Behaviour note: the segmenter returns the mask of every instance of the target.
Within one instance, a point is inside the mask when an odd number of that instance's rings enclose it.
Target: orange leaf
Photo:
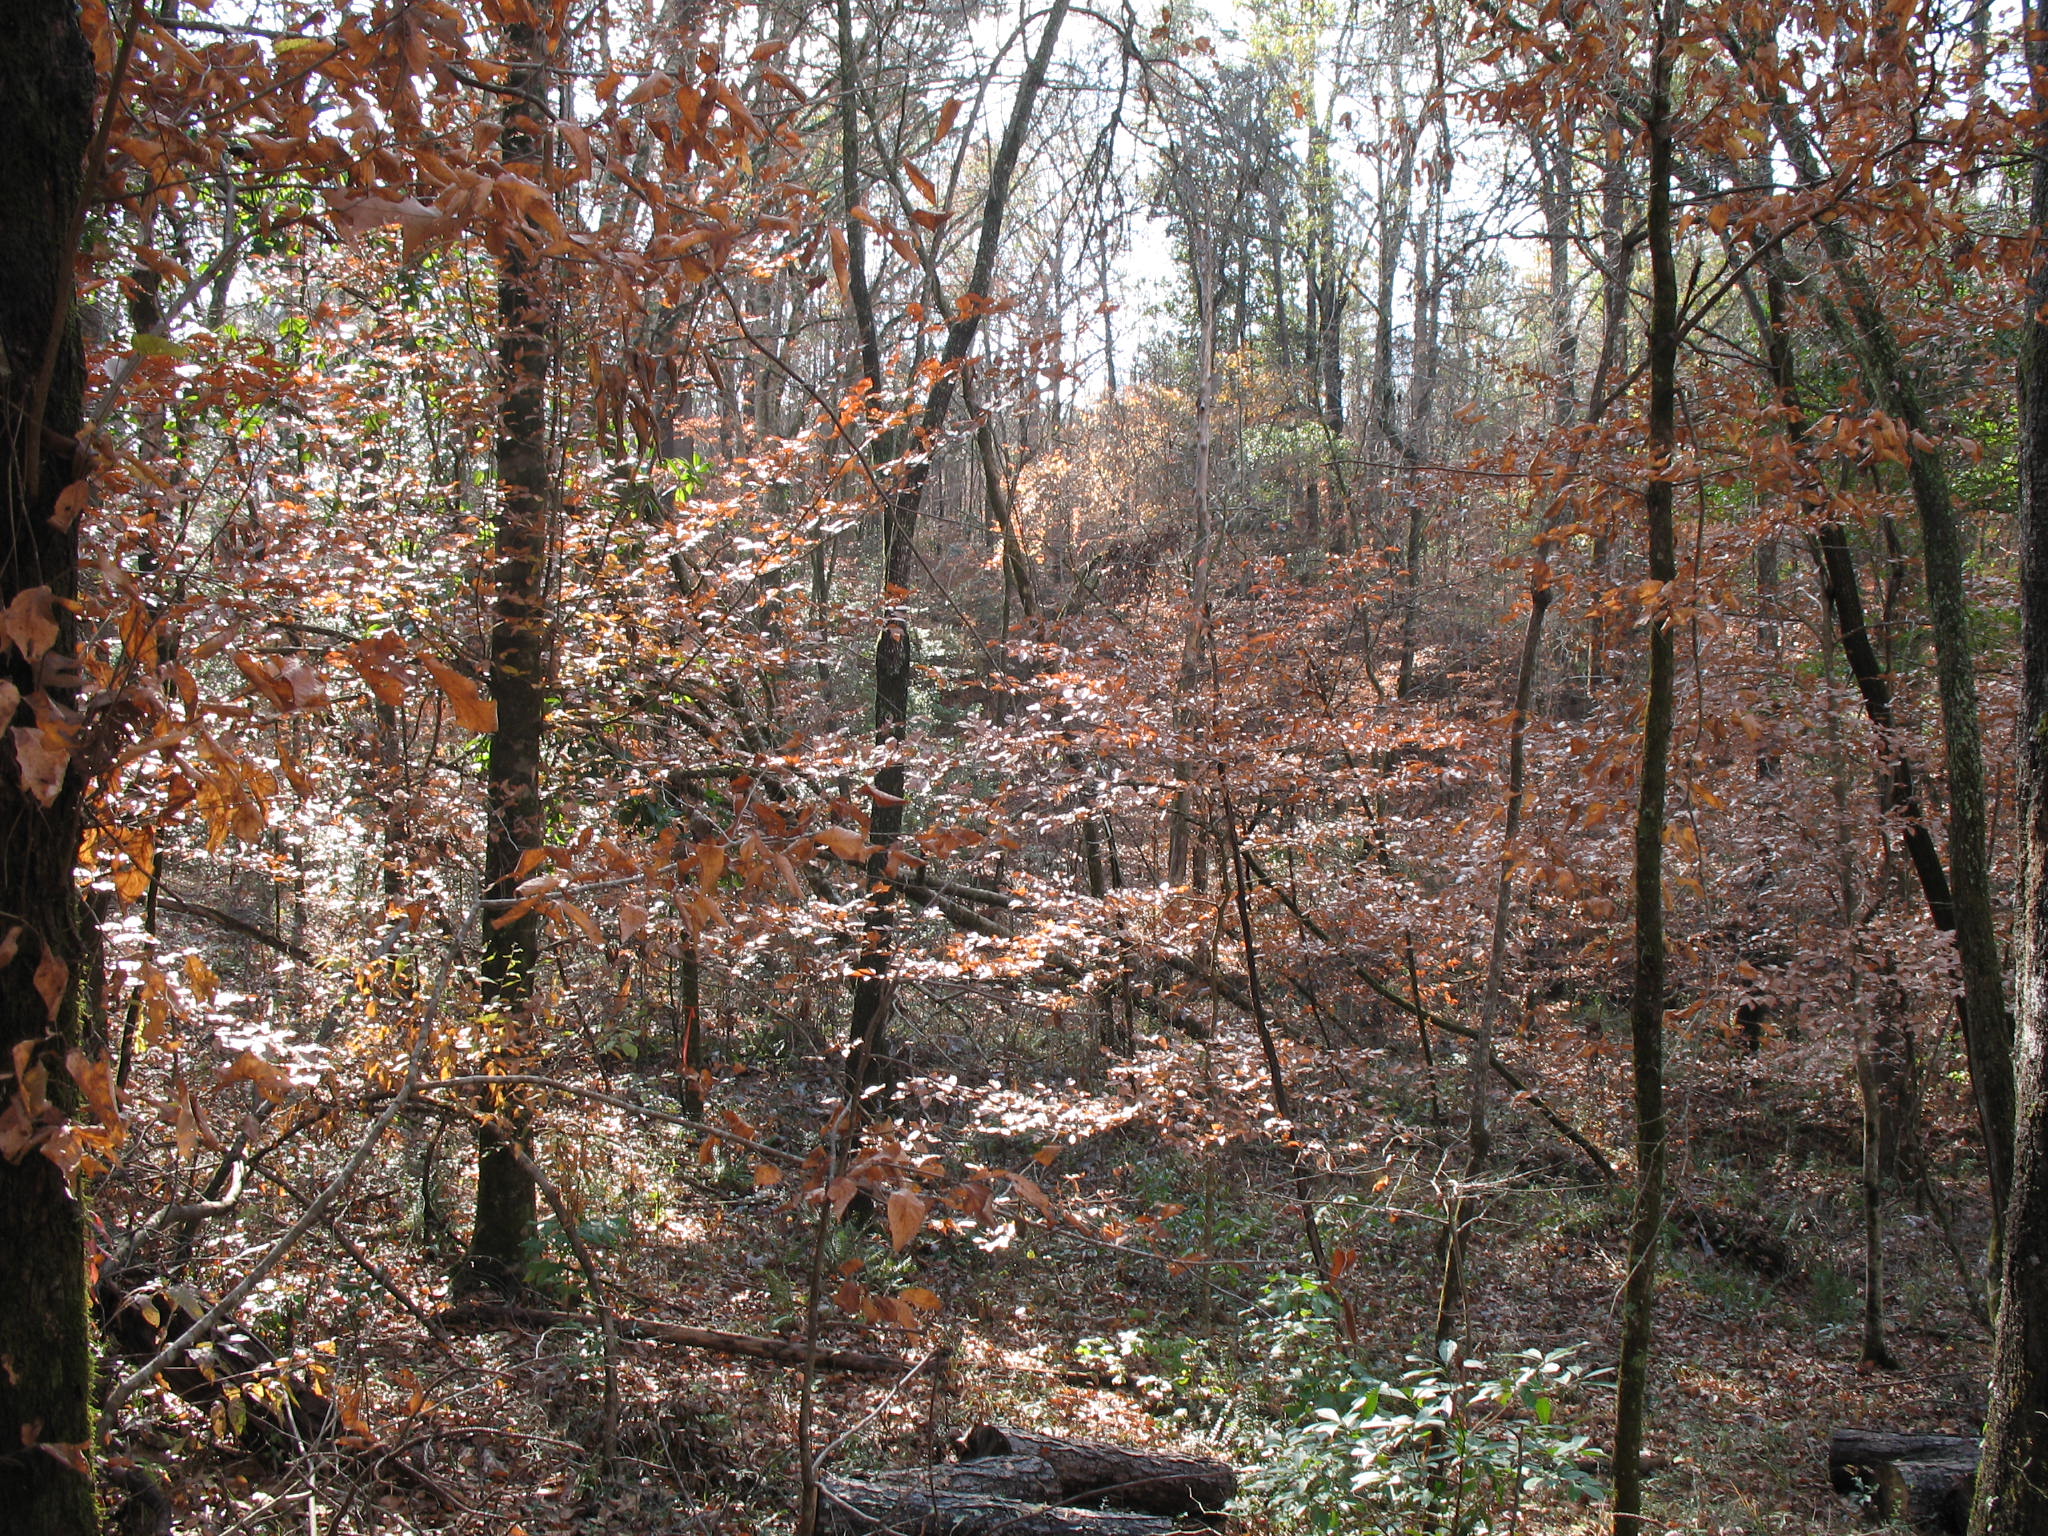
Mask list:
[[[448,666],[423,656],[421,662],[448,699],[458,722],[463,728],[478,734],[493,734],[498,728],[498,710],[495,702],[483,697],[479,683]]]
[[[900,1298],[912,1306],[927,1312],[935,1312],[941,1309],[942,1303],[940,1297],[928,1289],[921,1287],[909,1287],[900,1292]]]
[[[963,102],[956,98],[949,98],[942,104],[934,131],[933,140],[935,144],[945,138],[951,132]]]
[[[775,1165],[763,1162],[756,1164],[753,1171],[754,1186],[758,1189],[779,1183],[783,1177],[783,1171]]]
[[[68,532],[89,503],[89,483],[82,479],[65,486],[56,499],[54,508],[49,520],[52,525],[61,531]]]
[[[867,852],[866,840],[854,829],[838,826],[828,826],[813,834],[817,843],[839,857],[854,862],[859,862],[865,859]]]

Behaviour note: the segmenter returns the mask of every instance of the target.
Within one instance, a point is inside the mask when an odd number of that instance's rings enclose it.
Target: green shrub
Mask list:
[[[1489,1536],[1520,1529],[1524,1497],[1553,1494],[1596,1497],[1602,1488],[1580,1464],[1588,1455],[1588,1441],[1555,1422],[1560,1397],[1588,1379],[1572,1358],[1576,1349],[1528,1350],[1492,1363],[1460,1359],[1451,1341],[1436,1359],[1414,1356],[1396,1381],[1377,1380],[1356,1364],[1337,1336],[1334,1304],[1319,1284],[1303,1280],[1267,1297],[1282,1304],[1278,1316],[1259,1323],[1289,1391],[1290,1423],[1267,1432],[1250,1489],[1282,1524],[1317,1532],[1370,1532],[1385,1536]]]

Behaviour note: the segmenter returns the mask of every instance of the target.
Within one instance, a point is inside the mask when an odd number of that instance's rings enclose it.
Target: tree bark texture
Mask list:
[[[1663,1226],[1667,1141],[1664,1078],[1665,941],[1662,878],[1668,760],[1673,708],[1675,650],[1662,590],[1648,614],[1650,656],[1634,849],[1634,967],[1630,1010],[1636,1129],[1637,1183],[1629,1237],[1614,1449],[1613,1529],[1616,1536],[1634,1536],[1641,1528],[1641,1458],[1647,1406],[1657,1260]],[[1647,238],[1652,274],[1648,353],[1649,392],[1647,430],[1650,477],[1644,493],[1650,581],[1667,586],[1677,579],[1671,474],[1676,444],[1676,371],[1680,332],[1671,207],[1672,159],[1670,92],[1672,40],[1681,0],[1659,0],[1645,129],[1648,146]]]
[[[1175,1520],[1146,1514],[1042,1505],[970,1491],[956,1491],[943,1485],[943,1477],[909,1473],[867,1478],[821,1478],[816,1529],[825,1536],[858,1536],[886,1532],[893,1536],[1171,1536],[1182,1528]]]
[[[2016,1536],[2048,1530],[2048,329],[2041,312],[2048,299],[2048,263],[2038,251],[2026,298],[2028,317],[2022,333],[2020,389],[2022,688],[2020,727],[2024,884],[2018,931],[2018,1021],[2015,1130],[1983,1457],[1969,1526],[1975,1536]],[[2048,107],[2048,42],[2038,4],[2028,6],[2028,55],[2037,107]],[[2032,217],[2037,228],[2048,224],[2048,136],[2035,144],[2032,172]]]
[[[93,127],[95,74],[74,0],[20,0],[0,12],[0,262],[0,607],[39,587],[60,601],[76,593],[76,526],[53,523],[59,493],[79,475],[71,443],[82,422],[83,348],[72,305],[84,168]],[[92,1431],[83,1213],[58,1165],[30,1144],[0,1160],[0,1532],[12,1536],[76,1536],[98,1529],[88,1461]],[[8,687],[8,733],[0,752],[0,938],[12,954],[0,977],[0,1104],[20,1135],[50,1128],[75,1105],[65,1056],[84,1042],[85,914],[73,881],[81,834],[81,776],[68,765],[49,804],[24,784],[21,751],[62,749],[37,722],[35,660],[0,640],[0,678]],[[56,626],[52,655],[69,655],[75,643],[72,614],[58,601],[45,610]],[[53,686],[40,702],[74,705],[70,692]]]
[[[985,1423],[977,1425],[955,1444],[962,1461],[970,1465],[984,1458],[1040,1457],[1058,1476],[1059,1499],[1096,1498],[1128,1508],[1165,1516],[1211,1515],[1220,1513],[1239,1490],[1236,1472],[1230,1465],[1214,1458],[1128,1448],[1099,1442],[1043,1435],[1014,1428]]]
[[[1969,1437],[1922,1434],[1905,1434],[1849,1428],[1835,1430],[1830,1437],[1828,1460],[1830,1483],[1836,1493],[1849,1494],[1875,1486],[1882,1466],[1897,1460],[1936,1461],[1975,1458],[1979,1442]]]
[[[495,540],[494,621],[489,642],[490,691],[498,712],[486,763],[487,820],[484,875],[485,913],[481,989],[483,1007],[498,1016],[500,1062],[517,1065],[532,1045],[531,997],[539,959],[540,917],[533,911],[505,920],[514,907],[522,857],[544,842],[539,760],[545,727],[550,462],[547,443],[548,325],[543,262],[527,229],[506,230],[499,258],[499,517]],[[515,1095],[488,1095],[498,1125],[480,1132],[475,1222],[461,1278],[466,1287],[508,1290],[519,1281],[536,1229],[536,1186],[517,1153],[530,1113]],[[539,181],[548,72],[546,38],[533,24],[514,24],[505,30],[509,62],[500,148],[506,165]]]

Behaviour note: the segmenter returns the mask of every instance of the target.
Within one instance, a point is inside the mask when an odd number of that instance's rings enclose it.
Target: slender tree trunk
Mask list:
[[[1606,405],[1604,381],[1626,376],[1629,347],[1627,321],[1635,246],[1628,233],[1629,175],[1619,116],[1609,123],[1610,142],[1615,146],[1605,167],[1601,185],[1602,342],[1591,399],[1591,409],[1598,412]],[[1597,602],[1587,621],[1587,689],[1596,696],[1612,678],[1608,662],[1612,648],[1611,619]],[[1589,560],[1590,574],[1597,588],[1611,585],[1614,551],[1605,518],[1593,537]]]
[[[1211,496],[1217,293],[1213,233],[1192,235],[1198,317],[1195,477],[1189,595],[1190,613],[1184,634],[1178,681],[1180,701],[1176,708],[1176,727],[1185,734],[1194,723],[1193,699],[1198,685],[1208,623],[1213,539]],[[1177,887],[1187,881],[1193,837],[1191,765],[1185,757],[1175,766],[1180,785],[1171,806],[1167,883]],[[1192,199],[1183,199],[1191,211]]]
[[[2006,1006],[1992,905],[1984,772],[1962,544],[1946,463],[1932,438],[1915,371],[1908,364],[1846,230],[1837,221],[1820,224],[1815,231],[1847,310],[1824,301],[1822,314],[1857,366],[1870,399],[1898,423],[1908,437],[1908,478],[1920,524],[1929,624],[1935,640],[1937,681],[1949,775],[1949,855],[1965,1042],[1981,1124],[1992,1197],[1994,1249],[1998,1248],[2011,1159],[2014,1116],[2013,1027]],[[1821,164],[1803,123],[1782,99],[1773,103],[1772,120],[1795,172],[1810,186],[1824,181]]]
[[[1555,592],[1550,557],[1564,497],[1561,493],[1549,506],[1536,538],[1529,578],[1529,603],[1510,719],[1505,808],[1479,1028],[1469,1093],[1466,1182],[1475,1181],[1487,1162],[1492,1142],[1488,1109],[1489,1072],[1510,944],[1515,876],[1519,862],[1527,773],[1527,732],[1540,671],[1542,633]],[[1544,201],[1550,268],[1553,392],[1552,426],[1563,431],[1577,414],[1575,384],[1576,332],[1570,308],[1570,145],[1560,141],[1555,158],[1562,169],[1554,179],[1546,168]],[[1470,1196],[1461,1187],[1451,1202],[1435,1331],[1439,1343],[1453,1337],[1454,1319],[1463,1302],[1465,1236],[1470,1217]]]
[[[886,1032],[891,999],[895,917],[893,888],[886,877],[888,858],[904,827],[905,771],[901,755],[907,727],[912,655],[910,615],[895,604],[910,591],[916,560],[915,535],[936,446],[978,332],[992,284],[1016,167],[1070,2],[1054,0],[1022,80],[1004,134],[992,162],[967,300],[958,306],[916,428],[917,444],[927,451],[912,459],[883,498],[883,532],[886,610],[874,651],[876,742],[890,757],[875,773],[869,831],[868,894],[849,1020],[846,1078],[849,1095],[857,1097],[887,1069]],[[850,93],[852,85],[850,19],[841,0],[842,85]],[[853,131],[843,128],[844,146],[851,154]],[[879,361],[863,361],[873,378]]]
[[[487,810],[481,998],[499,1033],[494,1069],[523,1070],[536,1044],[530,1011],[540,952],[540,916],[531,912],[503,922],[516,900],[523,856],[544,843],[540,768],[545,719],[550,462],[547,439],[548,299],[532,230],[508,229],[499,259],[499,513],[494,554],[490,689],[498,713],[486,761]],[[536,1188],[522,1151],[531,1114],[518,1091],[494,1091],[485,1096],[495,1124],[480,1130],[475,1222],[459,1282],[464,1289],[516,1290],[536,1232]],[[549,41],[534,24],[506,27],[507,91],[500,145],[506,167],[540,181]]]
[[[57,629],[49,654],[70,655],[76,642],[73,616],[63,602],[76,592],[76,524],[53,522],[58,495],[80,473],[71,444],[82,423],[83,349],[73,304],[84,168],[93,127],[95,72],[72,0],[23,0],[0,15],[0,227],[5,229],[0,307],[0,607],[40,587],[56,601],[42,609]],[[86,1307],[84,1213],[58,1164],[31,1145],[0,1160],[0,1529],[7,1536],[83,1536],[98,1529],[92,1478],[91,1358]],[[66,1054],[88,1044],[84,973],[92,948],[74,876],[81,835],[81,775],[64,761],[48,799],[24,786],[24,750],[62,753],[30,704],[75,706],[70,689],[38,690],[36,658],[0,641],[0,676],[11,725],[0,758],[0,953],[0,1099],[32,1105],[46,1094],[55,1118],[77,1107]]]
[[[2048,739],[2048,449],[2048,326],[2041,317],[2048,300],[2048,262],[2038,249],[2027,292],[2020,367],[2022,693],[2020,741],[2024,804],[2023,901],[2019,920],[2017,1113],[1987,1417],[1970,1524],[1971,1536],[2036,1536],[2048,1527],[2048,1309],[2042,1302],[2048,1295]],[[2026,7],[2028,59],[2036,110],[2048,109],[2048,21],[2037,2]],[[2048,136],[2037,126],[2032,168],[2032,218],[2037,230],[2048,226]]]
[[[1861,1363],[1875,1368],[1888,1370],[1896,1367],[1884,1337],[1884,1267],[1880,1157],[1882,1104],[1872,1046],[1860,1033],[1856,1043],[1855,1067],[1861,1112],[1862,1153],[1861,1182],[1864,1234],[1864,1295]]]
[[[1645,1433],[1658,1253],[1663,1229],[1668,1130],[1664,1098],[1664,1026],[1666,968],[1662,862],[1669,746],[1673,711],[1675,652],[1665,593],[1651,597],[1649,671],[1634,848],[1634,973],[1630,1008],[1636,1128],[1637,1180],[1625,1278],[1613,1468],[1613,1529],[1616,1536],[1637,1536],[1642,1518],[1641,1456]],[[1652,269],[1647,436],[1651,477],[1644,493],[1650,581],[1665,586],[1677,580],[1671,464],[1676,450],[1676,368],[1680,334],[1671,209],[1672,153],[1670,110],[1671,58],[1680,0],[1659,0],[1645,126],[1648,149],[1647,241]]]

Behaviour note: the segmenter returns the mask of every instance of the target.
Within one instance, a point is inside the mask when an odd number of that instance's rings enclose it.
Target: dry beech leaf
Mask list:
[[[75,1048],[66,1053],[67,1070],[85,1096],[101,1124],[111,1130],[117,1129],[121,1123],[111,1061],[104,1057],[94,1060]]]
[[[624,105],[638,105],[674,90],[676,81],[667,72],[657,71],[648,76],[622,99]]]
[[[89,483],[80,479],[64,487],[57,497],[49,522],[60,531],[68,532],[88,505],[89,499]]]
[[[890,1193],[887,1205],[887,1215],[892,1248],[901,1252],[923,1227],[927,1209],[926,1201],[907,1191],[900,1190]]]
[[[34,985],[45,1003],[49,1020],[54,1023],[58,1018],[70,980],[70,971],[65,962],[45,945],[34,974]]]
[[[864,859],[867,853],[866,840],[854,829],[838,826],[828,826],[815,833],[814,838],[818,844],[842,859],[858,862]]]
[[[427,657],[422,657],[421,662],[448,699],[459,724],[464,728],[478,734],[492,734],[498,729],[498,710],[495,702],[483,697],[480,684],[452,668]]]
[[[783,1178],[783,1170],[772,1164],[763,1162],[756,1164],[753,1170],[753,1183],[756,1188],[762,1188],[780,1183]]]
[[[69,749],[51,739],[42,727],[13,727],[12,734],[22,788],[46,809],[52,807],[62,790],[70,757]]]
[[[0,627],[4,627],[6,637],[30,663],[34,663],[57,642],[59,635],[53,596],[48,586],[38,586],[18,592],[0,617]]]
[[[926,1312],[938,1312],[942,1306],[941,1298],[937,1294],[926,1288],[913,1286],[904,1289],[900,1294],[900,1299],[911,1306]]]

